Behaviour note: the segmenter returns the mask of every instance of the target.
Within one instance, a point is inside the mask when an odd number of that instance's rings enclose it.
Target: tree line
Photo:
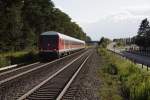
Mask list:
[[[125,43],[123,44],[127,45],[135,44],[140,47],[141,50],[147,50],[145,49],[150,48],[150,24],[147,18],[146,18],[142,20],[139,26],[139,28],[136,36],[129,38],[125,38],[115,39],[112,41],[116,42]]]
[[[0,0],[0,51],[21,50],[32,47],[38,43],[38,40],[39,36],[42,32],[49,31],[57,31],[76,38],[83,40],[90,40],[90,37],[86,35],[82,29],[77,23],[73,22],[71,18],[65,13],[59,9],[55,7],[54,3],[50,0]]]

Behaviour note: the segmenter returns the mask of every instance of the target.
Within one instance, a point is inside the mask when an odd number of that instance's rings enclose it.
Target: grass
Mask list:
[[[99,92],[101,100],[123,100],[123,96],[122,98],[120,91],[119,90],[119,81],[118,81],[116,76],[114,74],[113,76],[103,71],[106,69],[100,69],[98,72],[100,78],[102,82],[101,87]]]
[[[2,57],[13,56],[18,56],[23,55],[28,53],[30,51],[20,51],[16,52],[12,52],[0,53],[1,58]]]
[[[4,57],[1,57],[0,55],[0,68],[4,66],[7,66],[11,64],[10,60],[8,58]]]
[[[103,89],[104,88],[112,88],[111,85],[116,88],[110,90],[110,93],[105,92],[103,93],[105,94],[109,94],[108,97],[111,93],[112,96],[117,96],[116,99],[112,99],[113,97],[110,99],[103,99],[106,100],[120,100],[122,99],[120,95],[116,95],[116,94],[121,93],[123,97],[128,99],[131,100],[150,100],[150,73],[147,72],[142,70],[132,63],[131,62],[124,59],[121,59],[121,57],[115,55],[109,52],[106,49],[100,48],[98,50],[100,54],[103,58],[105,62],[103,68],[103,72],[99,72],[101,75],[105,74],[104,77],[104,83],[105,83],[108,85],[104,85]],[[110,82],[111,84],[107,84]],[[121,92],[116,92],[119,91]]]
[[[105,59],[102,59],[102,65],[98,71],[98,76],[100,77],[101,81],[101,85],[99,91],[99,93],[101,100],[123,100],[123,97],[121,96],[120,87],[121,87],[120,82],[118,79],[117,75],[115,74],[117,73],[114,67],[115,66],[111,66],[111,68],[114,68],[114,70],[110,70],[110,67],[107,66],[110,66],[109,63],[106,63],[106,60],[104,56],[102,57]]]
[[[3,67],[14,64],[20,64],[31,63],[38,60],[38,52],[35,50],[29,50],[31,51],[27,50],[29,51],[23,51],[13,52],[1,53],[0,56],[0,67]]]

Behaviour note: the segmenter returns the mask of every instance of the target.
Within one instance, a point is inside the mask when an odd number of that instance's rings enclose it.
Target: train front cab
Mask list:
[[[58,49],[59,41],[59,36],[57,35],[41,35],[39,40],[40,42],[39,43],[40,47],[39,45],[39,52],[40,50],[39,54],[41,59],[44,59],[55,58],[59,57],[59,52],[58,51],[59,47]]]

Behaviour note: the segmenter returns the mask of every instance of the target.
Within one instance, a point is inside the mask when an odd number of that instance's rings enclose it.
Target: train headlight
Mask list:
[[[56,49],[53,50],[56,51]]]

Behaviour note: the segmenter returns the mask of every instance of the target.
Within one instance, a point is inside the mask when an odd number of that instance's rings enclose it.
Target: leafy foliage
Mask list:
[[[92,39],[88,36],[86,36],[86,41],[91,41]]]
[[[102,48],[106,48],[107,46],[110,42],[110,40],[106,38],[102,37],[100,40],[99,44]]]
[[[61,33],[84,40],[88,39],[87,38],[86,34],[85,34],[80,26],[74,22],[72,22],[70,17],[65,13],[60,10],[61,9],[55,8],[54,3],[50,0],[4,0],[0,0],[0,51],[13,51],[22,50],[26,48],[30,48],[31,47],[36,46],[38,39],[40,33],[47,31],[57,31]]]
[[[145,48],[150,47],[150,27],[148,19],[147,18],[143,20],[142,21],[140,27],[138,31],[138,35],[136,37],[135,43],[139,46]]]
[[[12,49],[16,50],[18,45],[19,45],[19,41],[22,39],[20,38],[22,34],[21,31],[22,26],[21,9],[23,5],[22,1],[20,0],[0,0],[0,48],[2,48],[6,50]]]

